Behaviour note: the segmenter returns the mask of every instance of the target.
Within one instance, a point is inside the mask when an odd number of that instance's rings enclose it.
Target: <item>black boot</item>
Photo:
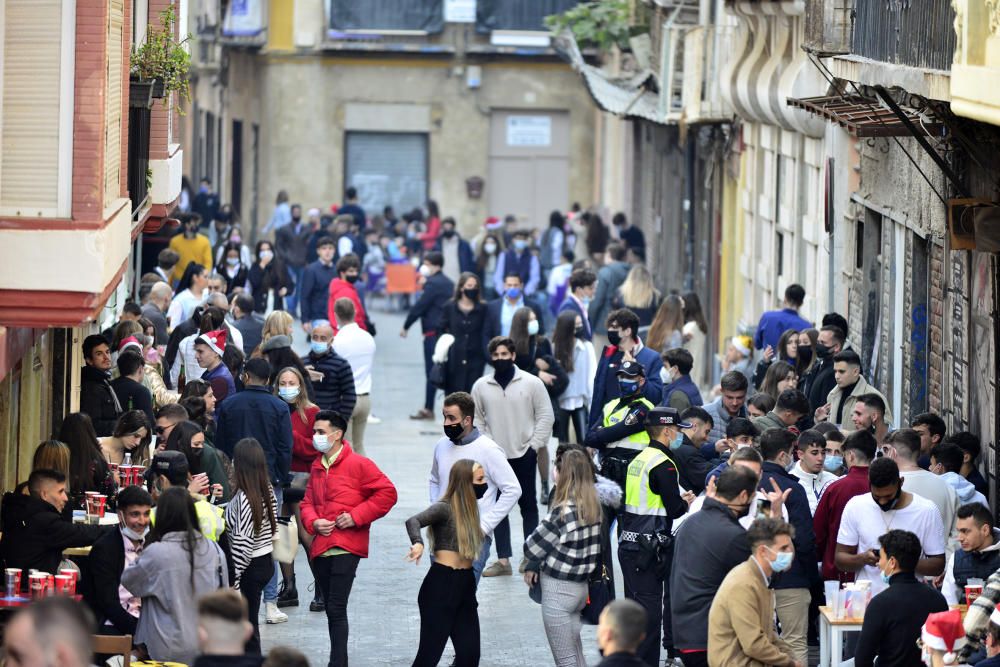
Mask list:
[[[315,576],[315,572],[313,568],[313,560],[309,560],[310,567],[314,575],[314,581],[310,588],[314,593],[313,599],[310,603],[309,608],[310,612],[321,612],[325,611],[325,602],[322,589]]]
[[[277,605],[279,608],[290,607],[295,607],[299,604],[295,579],[294,574],[289,578],[284,578],[277,599]]]

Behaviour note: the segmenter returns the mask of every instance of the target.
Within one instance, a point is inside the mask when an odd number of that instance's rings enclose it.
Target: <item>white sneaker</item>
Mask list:
[[[382,420],[376,416],[372,414],[369,414],[367,421],[368,424],[378,424],[382,423]]]
[[[278,608],[276,603],[270,602],[265,603],[266,623],[269,624],[274,624],[283,623],[288,621],[288,616]]]

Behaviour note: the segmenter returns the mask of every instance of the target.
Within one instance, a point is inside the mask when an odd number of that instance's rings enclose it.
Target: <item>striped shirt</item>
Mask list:
[[[601,522],[585,525],[579,522],[575,505],[570,503],[565,506],[554,507],[526,540],[524,544],[524,554],[528,562],[527,570],[538,570],[554,578],[573,581],[586,581],[600,562],[601,540]]]
[[[260,533],[255,533],[251,508],[248,498],[242,491],[237,491],[227,506],[225,513],[225,519],[230,541],[231,556],[234,568],[234,576],[233,587],[239,590],[241,577],[253,558],[272,553],[275,534],[266,513],[262,518]],[[275,512],[276,500],[272,490],[270,494],[270,511]]]

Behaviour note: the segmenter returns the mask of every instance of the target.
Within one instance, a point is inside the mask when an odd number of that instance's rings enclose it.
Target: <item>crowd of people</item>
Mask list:
[[[405,520],[412,562],[432,557],[416,602],[421,622],[413,666],[437,666],[450,640],[458,667],[491,663],[481,652],[477,590],[483,578],[522,575],[557,667],[586,667],[580,625],[595,622],[604,665],[768,665],[806,666],[828,583],[864,582],[873,595],[861,628],[845,646],[855,665],[1000,664],[1000,533],[990,512],[979,439],[928,412],[898,424],[881,393],[868,381],[842,315],[828,312],[817,327],[799,314],[806,292],[790,284],[781,309],[765,312],[749,335],[733,334],[719,358],[709,358],[708,321],[697,294],[663,293],[654,286],[642,232],[617,213],[610,229],[594,211],[553,212],[544,231],[523,228],[515,217],[487,219],[480,234],[467,242],[433,202],[396,220],[390,208],[369,219],[352,187],[332,216],[291,204],[284,192],[252,255],[235,218],[205,184],[143,284],[139,304],[127,304],[115,326],[84,339],[79,412],[66,416],[56,437],[37,446],[29,478],[2,498],[0,552],[7,568],[48,572],[77,568],[87,612],[53,601],[24,611],[7,628],[8,652],[28,628],[42,638],[53,620],[133,637],[137,657],[209,666],[213,655],[246,655],[254,666],[262,662],[259,617],[272,624],[289,620],[282,609],[299,604],[294,555],[300,542],[316,585],[309,609],[327,615],[331,667],[348,665],[348,601],[372,528],[397,503],[397,489],[364,449],[377,344],[368,301],[382,289],[386,262],[406,262],[418,276],[419,292],[408,306],[400,337],[419,320],[426,382],[423,400],[411,419],[444,421],[429,461],[428,508]],[[115,525],[81,522],[89,493],[106,496]],[[516,505],[524,543],[513,545],[510,523]],[[299,325],[308,337],[308,354],[291,351]],[[89,557],[68,562],[63,551],[92,546]],[[84,655],[86,642],[70,633],[66,650]],[[271,651],[270,664],[298,660],[294,654]],[[967,599],[968,583],[983,580],[979,598]],[[125,473],[138,464],[145,472],[139,485]],[[957,622],[948,605],[969,605]]]

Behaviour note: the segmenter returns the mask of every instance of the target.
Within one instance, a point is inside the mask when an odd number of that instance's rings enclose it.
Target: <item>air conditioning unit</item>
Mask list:
[[[1000,204],[988,200],[973,198],[962,198],[948,200],[948,227],[952,250],[975,250],[981,252],[996,253],[1000,252]]]

